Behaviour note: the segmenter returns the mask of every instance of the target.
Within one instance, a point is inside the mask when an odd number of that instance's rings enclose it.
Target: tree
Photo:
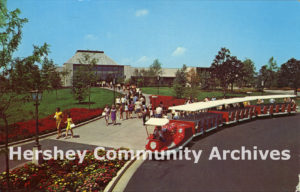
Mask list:
[[[268,81],[266,83],[268,84],[265,86],[270,87],[276,87],[277,85],[277,76],[278,68],[277,63],[273,57],[271,57],[268,62],[267,68],[268,72],[267,74],[268,76]]]
[[[97,79],[96,80],[97,77],[93,70],[96,66],[97,61],[99,60],[95,58],[92,58],[90,54],[83,54],[81,58],[78,59],[79,64],[80,62],[80,67],[74,72],[73,81],[73,85],[72,89],[75,99],[80,103],[88,96],[89,107],[90,109],[90,104],[91,86],[96,83]]]
[[[177,70],[174,81],[173,88],[177,98],[182,98],[184,94],[185,90],[185,86],[187,81],[186,74],[186,69],[187,69],[186,65],[183,65],[182,69],[178,70]]]
[[[152,77],[156,76],[160,76],[162,73],[162,67],[161,67],[162,65],[159,61],[158,59],[155,59],[153,63],[150,65],[149,70],[147,76],[152,76]]]
[[[280,82],[281,86],[289,86],[293,88],[294,90],[294,94],[297,95],[297,90],[299,86],[300,88],[300,60],[297,60],[294,58],[289,59],[286,63],[282,64],[280,69],[279,76],[279,84]]]
[[[7,109],[16,107],[23,102],[27,102],[29,99],[27,94],[29,90],[36,89],[42,90],[44,87],[43,83],[44,79],[42,78],[41,71],[36,64],[41,62],[42,58],[46,56],[48,52],[48,45],[46,44],[40,47],[34,45],[34,50],[32,55],[22,59],[13,57],[21,41],[22,35],[22,30],[23,26],[28,20],[24,18],[19,18],[20,10],[18,9],[10,12],[0,3],[1,14],[0,31],[1,31],[0,36],[1,41],[0,44],[1,47],[0,54],[0,117],[4,121],[5,142],[6,166],[6,174],[8,191],[9,189],[9,171],[8,148],[8,136],[9,132],[8,125],[8,118],[10,115]]]
[[[208,89],[212,86],[214,85],[214,80],[211,76],[210,72],[206,71],[203,71],[199,73],[199,77],[200,81],[201,89]]]
[[[258,83],[257,81],[258,87],[259,87],[263,90],[266,87],[272,87],[277,86],[277,82],[278,70],[277,64],[273,57],[272,56],[269,60],[267,65],[263,65],[260,70],[259,72],[258,79]]]
[[[55,69],[57,68],[53,61],[54,60],[49,60],[48,58],[44,58],[42,65],[42,71],[41,69],[42,74],[42,78],[45,80],[44,84],[46,85],[46,89],[51,90],[53,90],[53,88],[56,92],[56,100],[57,98],[57,90],[62,87],[62,79],[61,77],[64,72],[59,72]]]
[[[221,48],[221,49],[216,56],[211,66],[212,72],[213,77],[217,78],[220,82],[224,92],[224,97],[226,94],[226,90],[229,85],[231,85],[231,90],[233,90],[233,84],[243,75],[243,71],[241,70],[243,66],[243,63],[234,56],[230,56],[230,50],[225,48]]]
[[[245,59],[243,62],[243,68],[242,66],[243,75],[242,75],[240,80],[241,80],[239,84],[241,86],[254,86],[255,84],[255,69],[256,71],[254,64],[254,62],[250,59]]]

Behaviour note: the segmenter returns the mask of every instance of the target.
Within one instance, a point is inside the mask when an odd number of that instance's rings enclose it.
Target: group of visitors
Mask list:
[[[61,109],[58,107],[57,106],[54,118],[56,120],[57,134],[58,134],[56,138],[56,139],[60,139],[58,138],[62,137],[61,129],[61,125],[63,120],[63,112],[59,110]],[[67,115],[67,120],[66,118],[65,124],[67,124],[66,131],[64,139],[67,139],[68,137],[69,131],[71,134],[71,138],[73,138],[73,132],[72,128],[76,126],[75,125],[71,117],[71,115],[69,112]]]

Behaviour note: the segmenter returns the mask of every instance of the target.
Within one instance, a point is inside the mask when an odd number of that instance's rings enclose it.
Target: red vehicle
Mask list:
[[[171,120],[163,118],[150,118],[146,123],[146,128],[148,136],[145,148],[148,150],[161,152],[170,150],[174,150],[176,151],[188,144],[194,137],[204,134],[215,129],[218,129],[225,124],[237,123],[243,121],[252,119],[256,117],[296,113],[296,103],[263,104],[255,105],[239,106],[238,103],[248,102],[260,99],[277,99],[287,97],[296,97],[293,95],[271,95],[269,96],[254,96],[248,97],[227,99],[205,102],[200,102],[189,104],[169,107],[169,109],[180,111],[181,115],[179,119],[175,120]],[[228,109],[223,109],[222,106],[229,105],[232,104],[236,104],[236,106]]]
[[[183,99],[177,99],[172,96],[167,96],[155,95],[151,95],[150,98],[150,102],[152,105],[153,109],[155,108],[162,103],[164,108],[167,109],[172,106],[182,105],[185,104],[185,100]]]

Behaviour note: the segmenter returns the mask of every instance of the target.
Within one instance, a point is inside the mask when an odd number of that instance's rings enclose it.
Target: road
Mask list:
[[[153,161],[147,160],[140,166],[131,179],[126,187],[125,191],[202,191],[219,192],[224,191],[229,192],[247,191],[251,192],[262,191],[278,192],[287,191],[295,191],[295,188],[298,183],[298,175],[300,171],[300,114],[292,116],[262,119],[243,123],[238,125],[220,129],[209,134],[198,138],[189,144],[188,148],[194,150],[203,150],[203,153],[198,163],[193,163],[193,161],[185,160]],[[251,150],[255,145],[258,149],[267,150],[282,150],[289,149],[291,157],[289,160],[259,160],[208,160],[209,154],[214,146],[218,146],[219,150],[226,150],[241,149],[241,145]]]

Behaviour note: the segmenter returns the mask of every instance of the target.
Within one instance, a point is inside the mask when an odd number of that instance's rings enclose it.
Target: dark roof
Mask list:
[[[104,53],[104,51],[100,51],[86,50],[78,50],[75,52],[82,52],[95,53]]]

